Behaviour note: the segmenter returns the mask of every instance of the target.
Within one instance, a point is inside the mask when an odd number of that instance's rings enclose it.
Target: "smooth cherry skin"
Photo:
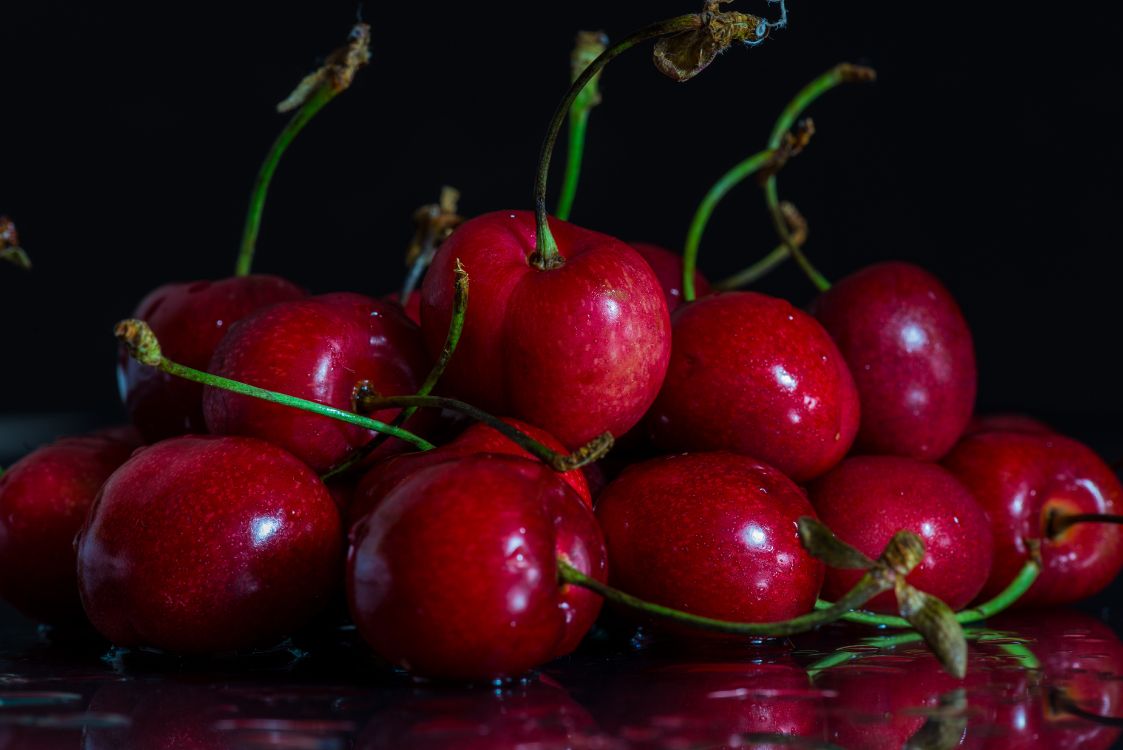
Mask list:
[[[250,275],[219,280],[167,284],[156,289],[143,299],[132,316],[147,322],[159,339],[164,355],[173,360],[196,369],[205,370],[217,345],[233,324],[253,311],[272,304],[302,298],[306,293],[288,280],[268,275]],[[202,406],[203,386],[167,374],[137,362],[122,348],[119,354],[118,373],[121,394],[131,420],[149,443],[182,434],[206,432]]]
[[[658,245],[633,242],[630,246],[638,252],[653,270],[663,291],[669,312],[673,312],[684,303],[682,287],[684,269],[682,256]],[[696,269],[694,277],[696,298],[700,298],[712,293],[709,281]]]
[[[830,469],[847,454],[859,426],[859,402],[853,379],[832,339],[813,318],[783,300],[752,292],[733,292],[714,295],[684,306],[675,313],[671,362],[662,388],[647,420],[656,445],[666,451],[730,449],[768,463],[798,482],[805,482]]]
[[[637,424],[656,396],[666,370],[671,341],[667,307],[655,273],[632,248],[617,240],[555,219],[549,223],[565,264],[543,272],[529,263],[536,247],[534,214],[508,211],[483,215],[461,225],[439,249],[422,287],[422,329],[430,354],[435,356],[444,344],[453,305],[453,267],[459,258],[470,277],[472,289],[463,334],[441,385],[454,395],[493,413],[511,415],[541,427],[573,449],[607,431],[618,437]]]
[[[907,576],[910,585],[941,599],[955,611],[963,608],[978,596],[990,572],[993,555],[989,518],[967,488],[940,466],[912,459],[888,456],[863,456],[848,459],[809,486],[809,495],[820,519],[841,539],[875,560],[896,532],[903,529],[919,534],[925,544],[925,559]],[[863,571],[828,569],[823,588],[823,597],[834,602],[856,584]],[[875,611],[896,613],[896,595],[887,591],[871,600],[866,607]]]
[[[329,602],[337,586],[342,554],[342,537],[339,516],[330,493],[310,469],[284,450],[263,441],[245,437],[185,436],[140,450],[111,476],[96,499],[78,539],[78,579],[83,604],[94,627],[116,646],[149,647],[185,654],[212,654],[273,645],[305,624]]]
[[[210,363],[210,373],[346,410],[351,410],[355,385],[364,379],[372,382],[376,391],[386,395],[413,394],[428,372],[428,359],[421,346],[418,330],[397,305],[350,293],[334,293],[273,306],[242,320],[220,343]],[[333,467],[376,435],[371,431],[300,410],[209,387],[204,392],[204,410],[209,430],[216,434],[253,436],[283,447],[321,473]],[[396,408],[373,413],[372,417],[388,423],[399,412]],[[406,428],[427,418],[421,412]],[[391,450],[392,440],[384,445]]]
[[[375,510],[353,528],[347,566],[347,588],[352,616],[363,637],[381,657],[422,677],[458,680],[486,680],[516,676],[572,651],[593,624],[602,600],[583,588],[558,584],[557,563],[559,556],[586,574],[603,581],[607,575],[604,543],[595,518],[583,501],[545,465],[512,456],[479,454],[421,469],[396,487]]]
[[[779,471],[747,457],[729,452],[687,454],[656,459],[627,468],[599,497],[596,513],[605,535],[612,584],[635,596],[702,616],[737,621],[760,622],[780,621],[811,611],[823,580],[823,566],[801,546],[797,530],[798,518],[816,514],[801,490]]]
[[[815,301],[813,313],[835,340],[853,374],[861,398],[862,420],[854,449],[862,453],[898,455],[929,461],[939,460],[957,442],[973,413],[977,384],[976,362],[971,332],[953,296],[933,275],[913,264],[890,262],[870,266],[839,281]]]
[[[79,598],[75,567],[74,538],[84,522],[88,510],[105,481],[128,458],[140,442],[124,434],[110,432],[79,437],[68,437],[37,449],[14,464],[0,478],[0,597],[32,619],[54,625],[72,625],[86,621]]]
[[[1036,582],[1016,604],[1020,606],[1048,606],[1079,601],[1104,589],[1123,568],[1123,528],[1113,524],[1091,523],[1074,525],[1055,538],[1048,538],[1046,528],[1050,512],[1123,514],[1123,490],[1114,472],[1091,450],[1075,440],[1049,433],[987,432],[962,440],[943,463],[972,493],[989,515],[995,548],[994,564],[981,596],[989,597],[1006,587],[1028,559],[1025,539],[1040,539],[1043,568]]]

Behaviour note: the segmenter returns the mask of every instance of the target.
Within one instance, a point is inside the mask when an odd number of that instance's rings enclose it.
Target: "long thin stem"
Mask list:
[[[793,238],[782,212],[779,199],[775,175],[771,175],[764,184],[764,191],[766,203],[775,230],[782,240],[790,255],[820,292],[826,291],[831,288],[830,282],[812,264],[800,246]]]
[[[433,449],[433,445],[419,436],[400,428],[350,412],[308,400],[272,391],[194,369],[172,361],[162,355],[158,340],[145,322],[136,320],[126,320],[117,324],[114,335],[126,345],[133,357],[143,364],[155,367],[168,374],[190,381],[331,418],[370,430],[389,434],[413,445],[422,450]]]
[[[764,277],[789,258],[790,254],[786,245],[781,244],[771,251],[768,255],[741,271],[712,284],[712,288],[722,291],[728,291],[738,289],[752,284]]]
[[[599,77],[594,77],[575,99],[569,111],[569,131],[565,177],[555,215],[565,221],[569,220],[579,184],[589,118],[592,109],[601,103],[599,87]],[[601,32],[582,31],[578,33],[575,47],[571,57],[572,80],[576,81],[584,71],[607,48],[608,38]]]
[[[1014,579],[1005,589],[990,600],[978,606],[966,609],[956,613],[955,618],[961,625],[973,623],[992,617],[1013,605],[1030,587],[1040,574],[1041,566],[1036,560],[1028,560]],[[900,617],[863,611],[852,611],[841,618],[849,622],[880,627],[907,629],[913,627],[909,622]],[[825,610],[834,605],[821,600],[816,603],[816,609]]]
[[[1047,525],[1047,533],[1050,538],[1055,538],[1074,525],[1085,523],[1123,524],[1123,515],[1091,513],[1073,514],[1054,511],[1049,514]]]

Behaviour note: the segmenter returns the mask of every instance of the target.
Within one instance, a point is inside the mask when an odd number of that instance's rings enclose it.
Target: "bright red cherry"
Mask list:
[[[383,395],[413,394],[428,372],[428,360],[422,348],[417,328],[396,305],[356,294],[337,292],[269,307],[241,321],[218,346],[210,363],[210,373],[350,411],[357,382],[367,380]],[[209,430],[216,434],[253,436],[283,447],[318,471],[325,471],[342,462],[349,454],[375,436],[372,432],[322,416],[209,387],[204,393],[204,410]],[[375,412],[372,417],[389,423],[399,410],[394,409]]]
[[[389,493],[380,505],[353,528],[347,568],[347,586],[352,615],[361,635],[380,656],[423,677],[465,680],[484,680],[515,676],[572,651],[595,621],[601,599],[586,589],[558,584],[559,557],[586,574],[603,581],[607,574],[603,540],[593,514],[577,495],[544,464],[511,456],[479,454],[419,470]]]
[[[1043,570],[1028,592],[1018,602],[1018,606],[1053,605],[1079,601],[1104,589],[1123,568],[1123,527],[1104,523],[1081,523],[1051,534],[1050,514],[1123,514],[1123,490],[1114,472],[1091,450],[1074,440],[1048,433],[987,432],[971,436],[960,443],[945,460],[945,465],[972,493],[989,515],[994,542],[994,564],[981,596],[991,597],[1007,586],[1027,560],[1026,540],[1040,540]]]
[[[117,646],[146,646],[180,653],[207,654],[273,645],[305,624],[327,604],[338,584],[342,541],[338,512],[327,489],[307,466],[275,445],[245,437],[189,436],[166,441],[139,451],[109,478],[94,504],[78,540],[78,578],[83,604],[94,627]]]
[[[662,388],[648,418],[655,443],[665,451],[730,449],[769,463],[800,483],[829,470],[847,454],[859,426],[859,402],[853,379],[833,340],[816,320],[780,299],[748,291],[714,295],[683,306],[675,313],[671,362]]]
[[[840,538],[875,560],[898,530],[905,529],[920,535],[926,547],[922,563],[909,574],[908,581],[917,588],[939,598],[956,610],[963,608],[979,594],[991,569],[992,543],[988,518],[966,487],[940,466],[912,459],[888,456],[867,456],[850,458],[809,486],[809,495],[821,521]],[[857,583],[862,571],[828,569],[822,592],[826,599],[836,600]],[[871,600],[867,606],[875,611],[896,612],[895,594],[887,591]]]
[[[631,247],[637,251],[653,270],[663,291],[669,312],[673,313],[682,304],[683,256],[655,244],[632,242]],[[696,297],[703,297],[711,293],[710,283],[699,271],[695,271],[695,289]]]
[[[597,515],[603,528],[610,561],[611,584],[640,598],[703,616],[734,621],[767,622],[785,620],[811,611],[823,580],[823,566],[801,546],[797,530],[798,518],[816,514],[800,489],[780,472],[753,459],[730,452],[688,454],[655,459],[626,469],[598,498]]]
[[[471,278],[471,294],[463,334],[443,381],[451,393],[492,413],[512,415],[543,428],[573,449],[607,431],[618,437],[637,424],[658,393],[670,352],[670,326],[666,304],[656,276],[636,251],[616,239],[554,219],[549,223],[565,264],[541,271],[529,260],[535,253],[535,218],[531,212],[496,212],[476,218],[460,226],[441,246],[424,281],[422,293],[422,329],[431,355],[443,347],[453,306],[452,270],[459,259]]]
[[[217,345],[233,324],[253,311],[272,304],[301,298],[306,294],[294,284],[276,276],[252,275],[218,280],[167,284],[156,289],[141,301],[133,316],[148,323],[159,339],[164,354],[175,361],[196,369],[205,370]],[[118,368],[121,393],[131,419],[149,443],[182,434],[205,432],[202,404],[203,387],[138,363],[121,349]]]
[[[86,517],[88,509],[107,478],[127,459],[140,442],[121,432],[66,438],[39,448],[11,466],[0,478],[0,597],[32,619],[58,625],[81,623],[85,620],[78,594],[75,566],[74,538]]]
[[[839,281],[815,301],[813,313],[834,338],[854,376],[861,399],[862,419],[855,447],[858,452],[907,456],[928,461],[938,460],[956,443],[970,419],[975,403],[977,377],[972,335],[956,302],[946,288],[929,272],[907,263],[894,262],[872,265]]]

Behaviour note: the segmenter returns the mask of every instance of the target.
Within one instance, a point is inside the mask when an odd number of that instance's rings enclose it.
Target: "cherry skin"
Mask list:
[[[34,620],[57,625],[73,625],[85,622],[79,597],[75,568],[74,538],[85,519],[89,508],[104,482],[131,454],[140,440],[121,431],[69,438],[39,448],[11,466],[0,478],[0,597]]]
[[[840,538],[875,560],[898,530],[905,529],[917,533],[925,543],[925,557],[907,578],[911,585],[942,600],[955,611],[963,608],[978,596],[991,569],[992,543],[988,518],[966,487],[940,466],[912,459],[889,456],[867,456],[850,458],[809,486],[809,496],[821,520]],[[836,600],[857,583],[863,571],[829,569],[823,587],[824,599]],[[896,599],[892,592],[884,592],[865,605],[874,611],[897,612]]]
[[[679,308],[673,319],[674,333],[671,361],[665,382],[647,420],[656,444],[665,451],[730,449],[766,462],[800,483],[829,470],[847,454],[858,428],[859,404],[854,382],[839,351],[825,330],[810,316],[777,298],[750,292],[733,292],[710,296]]]
[[[391,491],[380,505],[352,529],[347,569],[347,590],[353,619],[365,640],[381,657],[422,677],[459,680],[486,680],[516,676],[572,651],[595,621],[601,598],[582,588],[557,583],[557,563],[559,556],[587,575],[604,581],[607,573],[603,539],[592,512],[572,490],[543,464],[511,456],[479,454],[421,469]]]
[[[797,531],[798,518],[816,514],[801,490],[780,472],[753,459],[730,452],[688,454],[655,459],[627,469],[605,489],[598,501],[597,516],[605,533],[612,585],[640,598],[702,616],[736,621],[765,622],[785,620],[812,610],[823,579],[823,565],[802,548]]]
[[[95,501],[77,542],[79,588],[86,611],[95,629],[119,647],[149,647],[186,654],[210,654],[273,645],[305,624],[330,601],[340,573],[342,539],[339,517],[330,493],[311,470],[281,448],[246,437],[185,436],[140,450],[110,477]]]
[[[637,424],[658,393],[670,353],[670,326],[666,304],[654,272],[633,249],[613,238],[557,220],[549,222],[565,264],[541,271],[529,262],[535,251],[535,218],[531,212],[497,212],[478,217],[461,225],[441,246],[424,281],[422,292],[422,328],[430,354],[435,356],[443,346],[453,306],[453,267],[459,259],[470,276],[472,289],[462,337],[442,383],[454,395],[490,412],[514,416],[543,428],[573,449],[608,431],[618,437]]]
[[[1042,570],[1036,582],[1016,604],[1020,606],[1047,606],[1079,601],[1104,589],[1123,568],[1123,528],[1112,524],[1095,523],[1075,524],[1052,539],[1047,532],[1050,513],[1123,513],[1123,490],[1114,472],[1089,448],[1066,437],[1045,433],[989,432],[971,436],[960,443],[945,460],[945,465],[972,493],[989,515],[995,550],[994,564],[981,596],[989,598],[1007,586],[1027,560],[1026,539],[1041,540]]]
[[[498,431],[481,423],[475,423],[449,443],[434,450],[405,454],[391,457],[374,465],[360,481],[353,495],[347,516],[353,524],[372,511],[392,489],[421,468],[459,459],[469,455],[489,453],[511,455],[537,461],[538,459]],[[504,417],[503,421],[517,428],[550,448],[561,452],[565,451],[558,440],[544,431],[519,420]],[[585,476],[579,468],[557,475],[575,491],[588,506],[592,508],[592,497]]]
[[[389,395],[413,394],[428,372],[428,360],[422,348],[417,327],[404,316],[399,307],[356,294],[338,292],[268,307],[238,323],[221,342],[210,361],[210,373],[350,411],[357,382],[368,379],[378,393]],[[374,437],[375,433],[330,418],[214,388],[204,390],[204,408],[208,429],[216,434],[253,436],[282,446],[319,472],[332,468]],[[388,423],[399,412],[396,408],[373,413],[372,417]],[[406,428],[427,419],[421,412]],[[391,451],[392,441],[384,445]]]
[[[637,251],[653,270],[663,291],[669,312],[673,312],[685,302],[682,297],[683,267],[683,259],[681,255],[657,245],[646,243],[634,243],[630,246]],[[710,283],[697,269],[694,276],[696,297],[701,298],[711,293]]]
[[[816,300],[812,311],[835,340],[853,374],[861,398],[862,420],[855,447],[858,452],[904,456],[931,461],[938,460],[956,443],[970,419],[975,403],[977,380],[976,363],[971,333],[955,300],[939,280],[921,268],[904,262],[875,264],[841,280]]]
[[[220,280],[167,284],[156,289],[143,299],[132,316],[148,323],[159,339],[164,354],[172,360],[196,369],[205,370],[218,343],[233,324],[251,312],[271,304],[298,299],[306,295],[299,287],[279,277],[266,275],[251,275]],[[205,432],[202,404],[203,387],[198,384],[177,378],[137,362],[123,348],[119,354],[118,371],[122,395],[131,419],[149,443],[187,433]]]
[[[421,296],[419,292],[412,293],[403,307],[400,301],[400,293],[395,292],[383,298],[386,302],[392,302],[402,308],[407,317],[419,326],[421,322],[420,316]]]

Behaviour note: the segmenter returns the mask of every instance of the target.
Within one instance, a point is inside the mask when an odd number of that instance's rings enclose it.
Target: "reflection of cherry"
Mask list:
[[[118,716],[125,720],[114,726],[88,728],[84,734],[83,750],[140,750],[172,748],[179,750],[232,750],[235,746],[232,737],[225,735],[215,726],[222,720],[236,714],[237,707],[220,693],[205,688],[172,683],[124,682],[105,685],[94,695],[89,708],[91,712]]]

